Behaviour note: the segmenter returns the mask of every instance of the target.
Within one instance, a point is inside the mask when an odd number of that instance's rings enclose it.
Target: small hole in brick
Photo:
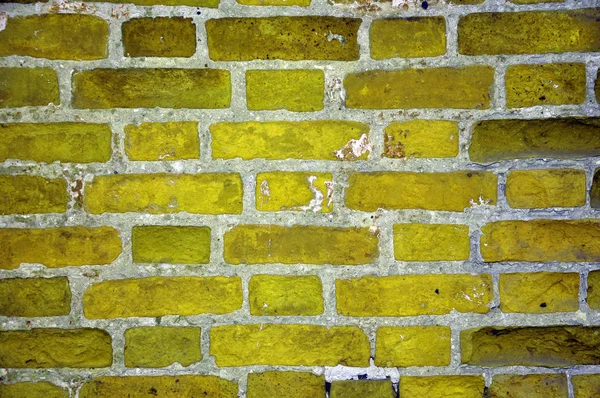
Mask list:
[[[439,295],[440,293],[439,289],[435,289],[435,293]]]
[[[540,307],[544,308],[547,307],[547,304],[544,302],[540,304]]]
[[[424,10],[425,8],[425,11],[428,7],[428,3],[427,1],[423,1],[421,5]]]

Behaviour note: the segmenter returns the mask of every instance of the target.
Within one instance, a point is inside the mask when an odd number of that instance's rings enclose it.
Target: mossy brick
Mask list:
[[[508,204],[514,208],[527,208],[576,207],[585,205],[587,192],[585,171],[577,169],[539,169],[537,170],[515,170],[508,173],[506,184],[506,195]]]
[[[482,163],[489,163],[503,160],[535,158],[576,158],[591,157],[600,155],[600,118],[551,118],[549,119],[516,119],[486,120],[475,124],[469,152],[470,159],[475,162]]]
[[[109,367],[112,363],[112,348],[111,337],[106,331],[98,329],[69,329],[47,328],[35,328],[27,330],[0,331],[0,366],[4,368],[96,368]]]
[[[400,396],[404,398],[445,397],[478,398],[483,397],[485,392],[485,381],[483,376],[475,375],[463,375],[459,376],[449,375],[445,376],[403,376],[400,378],[399,389]]]
[[[84,209],[91,214],[112,213],[141,212],[156,214],[186,212],[196,214],[240,214],[242,210],[242,202],[243,188],[240,175],[235,173],[201,174],[180,174],[159,173],[155,174],[138,174],[104,175],[97,176],[85,187],[84,202]]]
[[[591,309],[597,310],[600,309],[600,271],[592,271],[588,274],[587,283],[588,283],[587,296],[586,300]]]
[[[446,53],[446,23],[444,17],[413,17],[409,18],[377,19],[372,22],[370,29],[370,48],[371,58],[376,59],[427,57],[439,56]]]
[[[295,122],[290,121],[246,122],[222,122],[213,124],[209,127],[212,138],[211,144],[213,158],[220,159],[229,159],[240,158],[246,160],[261,158],[268,160],[299,159],[308,160],[349,160],[366,159],[370,149],[368,142],[369,128],[368,124],[353,121],[333,120],[316,120]],[[356,151],[351,150],[356,146]]]
[[[499,281],[500,306],[501,312],[514,313],[539,313],[572,312],[579,310],[579,291],[580,275],[575,273],[537,272],[535,273],[509,273],[501,274]]]
[[[292,6],[307,7],[311,5],[311,0],[237,0],[238,4],[250,6]]]
[[[591,187],[589,197],[590,195],[590,204],[591,208],[596,209],[600,208],[600,169],[596,169],[593,176],[592,186]]]
[[[73,107],[90,109],[127,108],[182,108],[201,109],[228,108],[231,100],[231,89],[230,74],[229,70],[213,69],[148,68],[121,68],[119,69],[95,69],[76,72],[72,77],[73,89]]]
[[[487,367],[514,366],[567,367],[577,365],[600,365],[600,327],[572,326],[544,326],[542,327],[487,327],[465,330],[461,332],[460,342],[462,364]]]
[[[394,256],[396,260],[405,261],[455,261],[468,260],[470,256],[470,247],[469,228],[467,225],[449,224],[424,224],[413,223],[409,224],[398,224],[394,225]]]
[[[105,376],[94,378],[84,383],[79,393],[79,398],[111,398],[125,395],[129,398],[145,398],[152,395],[164,398],[195,397],[228,398],[236,398],[238,394],[238,387],[235,382],[223,379],[216,376],[202,375],[178,375],[176,376]]]
[[[118,257],[122,250],[122,244],[118,231],[112,227],[92,227],[75,226],[71,227],[47,228],[0,228],[0,240],[2,244],[0,248],[0,269],[16,269],[23,263],[40,263],[49,268],[56,268],[69,266],[98,265],[110,264]]]
[[[251,315],[266,316],[303,316],[318,315],[322,314],[324,310],[323,289],[322,283],[319,277],[314,275],[303,276],[270,275],[260,274],[262,275],[255,275],[250,279],[249,288],[249,293],[250,311]]]
[[[92,0],[89,2],[100,2],[120,4],[132,4],[142,6],[182,6],[197,7],[218,8],[220,0]]]
[[[122,39],[124,50],[124,55],[130,57],[190,57],[194,55],[196,51],[196,27],[191,18],[177,17],[158,17],[154,18],[135,18],[125,21],[122,25]]]
[[[480,250],[485,262],[519,261],[530,262],[595,262],[600,261],[600,221],[593,219],[569,220],[557,220],[539,219],[529,221],[513,220],[494,222],[484,225],[482,230]]]
[[[55,161],[79,163],[106,162],[112,157],[112,133],[108,124],[77,123],[16,123],[0,124],[0,162],[9,159],[17,159],[51,163]]]
[[[390,158],[447,158],[456,157],[459,152],[459,131],[458,124],[452,121],[436,120],[412,120],[403,122],[393,122],[384,129],[384,156]]]
[[[494,80],[494,70],[491,66],[473,65],[472,66],[410,69],[402,70],[374,70],[348,74],[344,80],[344,87],[346,91],[346,98],[345,103],[348,108],[365,109],[395,109],[428,108],[479,109],[488,109],[490,105],[490,89]]]
[[[571,378],[575,398],[592,398],[600,396],[600,374],[582,374],[580,375],[573,375]]]
[[[158,263],[181,264],[206,264],[210,262],[211,230],[209,227],[192,226],[134,226],[132,230],[132,253],[133,261],[137,263]]]
[[[278,225],[262,224],[260,225],[239,225],[224,234],[224,260],[230,264],[271,264],[275,263],[292,264],[318,264],[351,265],[369,264],[379,257],[378,236],[367,228],[347,228],[312,226],[296,225],[288,227]]]
[[[25,397],[36,398],[69,398],[69,392],[66,390],[52,383],[44,381],[40,381],[36,382],[23,382],[11,384],[0,384],[0,396],[7,398],[21,398]]]
[[[6,68],[0,68],[0,108],[12,108],[30,106],[46,106],[50,104],[60,105],[60,96],[58,84],[58,76],[55,70],[50,68]]]
[[[520,108],[541,105],[582,104],[586,97],[586,69],[584,63],[556,63],[554,64],[511,65],[507,67],[505,79],[506,83],[506,102],[508,108]]]
[[[349,209],[372,212],[381,209],[395,210],[400,209],[419,209],[461,212],[476,204],[484,203],[495,206],[497,199],[497,176],[491,172],[481,171],[457,171],[453,172],[426,173],[422,172],[381,172],[355,173],[350,176],[348,182],[349,186],[346,190],[345,202]]]
[[[214,61],[248,61],[257,59],[308,60],[329,60],[350,61],[359,60],[359,46],[357,42],[357,33],[362,20],[357,18],[339,18],[328,16],[278,16],[261,18],[231,18],[209,19],[205,24],[208,42],[208,50],[210,59]]]
[[[325,80],[323,70],[313,69],[291,69],[287,70],[246,70],[246,95],[248,110],[276,110],[283,109],[298,112],[309,112],[322,110],[324,106],[324,98]]]
[[[365,397],[374,398],[396,398],[396,393],[393,388],[392,382],[388,379],[378,380],[366,380],[335,380],[331,383],[330,396],[332,398],[361,398]]]
[[[333,208],[332,198],[333,192],[333,177],[331,173],[305,172],[266,172],[257,174],[256,181],[256,208],[260,211],[303,211],[329,213]]]
[[[375,365],[383,367],[439,366],[450,366],[451,346],[451,329],[446,326],[407,326],[401,327],[386,326],[377,328],[376,342]]]
[[[566,375],[562,374],[539,374],[519,375],[506,374],[502,375],[494,375],[486,396],[491,398],[510,397],[544,398],[548,397],[559,398],[568,398],[568,383]]]
[[[500,13],[472,13],[460,18],[458,26],[458,37],[459,53],[467,55],[528,54],[558,53],[569,52],[593,52],[600,51],[600,7],[574,10],[512,12]]]
[[[71,308],[71,294],[68,277],[56,277],[52,278],[13,278],[0,280],[0,315],[12,317],[40,317],[69,315]]]
[[[106,319],[136,317],[160,317],[168,315],[177,315],[184,316],[202,314],[226,314],[240,309],[242,304],[242,292],[241,279],[237,277],[216,276],[212,277],[158,277],[112,280],[106,280],[92,284],[85,292],[83,298],[84,313],[87,319]]]
[[[108,28],[108,21],[96,16],[81,14],[43,14],[39,15],[19,16],[7,18],[6,26],[0,33],[0,56],[18,55],[55,60],[95,60],[107,58]]]
[[[318,375],[306,372],[289,372],[267,371],[262,373],[249,373],[247,381],[247,398],[326,398],[326,387],[324,375]]]
[[[178,363],[185,367],[201,360],[202,356],[200,348],[201,334],[201,329],[197,327],[170,327],[157,326],[153,327],[136,327],[127,329],[124,334],[125,340],[124,357],[125,367],[146,368],[157,368],[169,366],[174,363]]]
[[[368,338],[360,328],[353,326],[325,326],[304,324],[300,325],[292,324],[246,324],[242,325],[233,325],[213,326],[210,331],[210,355],[215,357],[217,366],[224,367],[255,365],[275,365],[292,366],[296,365],[313,366],[335,366],[339,364],[349,366],[365,367],[369,365],[370,346]]]
[[[130,160],[139,161],[171,161],[193,159],[200,159],[200,146],[198,132],[198,122],[186,121],[181,122],[145,122],[138,125],[129,124],[124,127],[125,137],[125,150],[127,155]]]
[[[336,292],[337,312],[342,315],[360,317],[386,316],[390,317],[428,315],[441,315],[456,311],[464,313],[488,313],[493,296],[491,275],[487,274],[474,275],[470,274],[418,274],[413,275],[397,275],[381,277],[370,276],[348,279],[336,279]]]
[[[67,184],[64,178],[48,179],[39,176],[23,175],[2,175],[0,178],[0,215],[15,214],[31,214],[62,213],[66,212],[68,203],[70,200],[67,190]]]

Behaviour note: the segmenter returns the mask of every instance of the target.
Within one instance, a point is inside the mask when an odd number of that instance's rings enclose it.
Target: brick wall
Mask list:
[[[304,0],[148,0],[94,2],[1,0],[0,11],[0,372],[0,397],[331,397],[600,397],[600,93],[600,3],[596,0],[395,0],[391,2]]]

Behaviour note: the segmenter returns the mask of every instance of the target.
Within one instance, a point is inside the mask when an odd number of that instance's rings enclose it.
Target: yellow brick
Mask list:
[[[52,59],[77,60],[93,60],[107,58],[108,22],[98,16],[74,14],[48,14],[12,17],[6,21],[6,26],[0,33],[0,56],[16,55]]]
[[[466,208],[483,203],[494,205],[497,199],[497,176],[490,172],[480,171],[460,171],[447,173],[397,172],[387,172],[355,173],[350,176],[345,201],[349,209],[374,212],[378,209],[413,209],[436,210],[462,212]]]
[[[565,1],[563,0],[508,0],[511,2],[517,4],[527,4],[546,3],[561,3]]]
[[[249,291],[250,311],[252,315],[286,316],[317,315],[322,314],[324,310],[322,291],[323,290],[321,280],[316,276],[289,276],[267,275],[256,275],[251,278],[249,285]]]
[[[536,273],[509,273],[500,275],[499,289],[500,297],[500,307],[503,312],[544,313],[577,311],[579,307],[578,294],[580,277],[578,273],[561,273],[540,272]]]
[[[576,365],[600,365],[600,327],[568,326],[549,326],[547,327],[486,327],[479,329],[469,329],[461,332],[461,358],[463,364],[487,367],[508,366],[522,366],[565,367]]]
[[[473,13],[460,18],[458,26],[458,35],[459,53],[467,55],[496,54],[525,54],[575,52],[594,52],[600,50],[600,7],[574,10],[492,13]]]
[[[97,329],[70,329],[39,328],[27,330],[0,331],[0,366],[6,368],[90,368],[109,367],[112,363],[112,352],[111,337],[106,331]]]
[[[37,382],[24,382],[12,384],[0,384],[0,395],[4,398],[22,398],[26,397],[33,398],[69,398],[69,392],[51,383],[43,381]]]
[[[247,70],[246,75],[246,97],[249,110],[277,110],[282,109],[299,112],[310,112],[324,109],[324,72],[320,70],[301,70]]]
[[[183,226],[134,226],[132,232],[132,247],[133,261],[141,263],[161,263],[184,264],[207,264],[210,260],[211,230],[207,227]]]
[[[106,124],[70,123],[16,123],[12,124],[0,124],[0,161],[11,159],[34,160],[32,161],[51,163],[55,161],[84,163],[95,162],[105,162],[110,159],[112,152],[111,144],[112,134],[110,127]]]
[[[200,349],[201,331],[199,327],[138,327],[125,330],[125,342],[124,359],[126,367],[154,368],[165,367],[177,362],[183,366],[188,366],[203,359]]]
[[[89,2],[100,2],[122,4],[132,4],[144,6],[160,5],[171,6],[180,6],[201,7],[216,8],[219,6],[220,0],[92,0]]]
[[[69,282],[67,277],[56,277],[54,278],[20,278],[4,279],[0,280],[0,315],[5,316],[28,317],[56,316],[67,315],[70,313],[71,300],[71,292],[69,286]]]
[[[319,120],[315,121],[290,122],[286,121],[260,122],[243,122],[239,123],[227,122],[218,123],[210,125],[210,131],[212,135],[212,153],[214,158],[225,159],[241,158],[245,160],[260,158],[270,160],[295,159],[334,160],[346,160],[367,159],[366,153],[370,151],[370,145],[366,144],[370,127],[366,124],[357,122],[336,120]],[[355,155],[350,150],[353,144],[362,149]]]
[[[600,155],[600,118],[553,118],[551,119],[518,119],[488,120],[477,123],[474,128],[469,154],[472,161],[482,163],[493,162],[501,160],[531,158],[574,158],[591,157]]]
[[[235,325],[213,326],[210,331],[210,355],[215,356],[217,366],[222,367],[254,365],[280,365],[331,366],[339,365],[365,367],[369,365],[370,346],[368,338],[359,327],[349,326],[290,325],[261,324],[251,324],[247,325]]]
[[[133,174],[97,176],[85,187],[84,206],[86,211],[93,214],[110,213],[143,212],[153,214],[186,212],[196,214],[240,214],[242,210],[243,185],[239,174],[176,174],[158,173],[156,174]]]
[[[586,176],[584,170],[570,169],[542,169],[540,170],[517,170],[509,172],[506,184],[506,195],[509,205],[514,208],[536,208],[559,207],[575,207],[585,205],[586,199]]]
[[[394,252],[396,260],[405,261],[453,261],[468,260],[470,256],[470,248],[469,227],[465,225],[443,224],[398,224],[394,226]]]
[[[299,372],[288,372],[269,371],[261,373],[248,373],[247,398],[325,398],[326,394],[325,378],[324,375],[316,375],[311,373]]]
[[[73,75],[73,108],[99,109],[116,108],[191,108],[195,109],[204,108],[228,108],[230,104],[231,94],[230,72],[226,70],[214,69],[181,69],[171,68],[157,69],[135,68],[124,68],[120,69],[96,69],[78,72]]]
[[[481,246],[481,254],[486,262],[516,261],[539,262],[593,262],[600,261],[600,221],[591,219],[565,221],[567,220],[548,220],[543,219],[528,221],[503,221],[487,224],[482,227]]]
[[[184,316],[208,313],[215,314],[223,314],[232,312],[241,308],[242,302],[242,293],[241,280],[238,276],[232,277],[216,276],[214,277],[152,277],[136,279],[108,280],[92,284],[85,292],[83,297],[84,313],[88,319],[106,319],[132,317],[161,317],[167,315],[179,315]]]
[[[79,398],[112,398],[125,395],[129,398],[145,398],[152,395],[163,398],[196,397],[235,398],[239,395],[237,383],[214,376],[202,375],[178,375],[176,376],[156,376],[100,377],[87,381],[82,387],[79,394]]]
[[[411,17],[413,18],[377,19],[372,22],[370,30],[370,46],[371,58],[378,59],[420,57],[430,57],[442,55],[446,53],[446,25],[444,17]]]
[[[19,175],[2,175],[0,179],[0,214],[4,215],[9,214],[30,214],[53,213],[64,213],[67,209],[67,205],[70,199],[67,192],[67,185],[65,180],[61,178],[55,179],[47,179],[39,176]]]
[[[375,70],[364,72],[348,74],[343,82],[346,90],[346,106],[350,108],[367,109],[421,108],[489,109],[490,105],[490,88],[494,80],[494,68],[487,66],[476,65],[454,68],[433,68],[398,70]]]
[[[238,4],[254,6],[292,6],[307,7],[311,4],[311,0],[237,0]]]
[[[400,396],[404,398],[443,397],[478,398],[484,397],[485,387],[485,379],[481,376],[440,376],[418,377],[408,377],[404,376],[400,378],[399,388]]]
[[[600,309],[600,271],[593,271],[588,274],[588,279],[587,302],[592,309]]]
[[[450,365],[451,345],[451,331],[449,327],[445,326],[408,326],[404,327],[381,327],[377,328],[375,365],[385,367],[435,366],[445,366]]]
[[[334,381],[331,383],[330,398],[362,398],[366,397],[373,398],[396,398],[396,393],[393,388],[391,380],[388,379],[384,380],[346,380]]]
[[[189,57],[193,56],[196,50],[196,27],[191,18],[175,17],[157,17],[155,18],[136,18],[127,20],[122,24],[123,44],[125,56],[132,57]]]
[[[5,108],[29,106],[45,106],[51,104],[60,105],[60,98],[57,74],[55,70],[48,68],[0,68],[0,108]]]
[[[571,380],[573,385],[574,395],[575,398],[591,398],[595,397],[600,396],[600,374],[587,374],[585,375],[573,375]]]
[[[0,229],[0,269],[17,269],[21,263],[40,263],[50,268],[56,268],[69,266],[96,265],[110,264],[118,257],[122,250],[122,246],[118,231],[111,227],[88,228],[79,226],[68,227],[37,229]]]
[[[165,123],[143,123],[139,125],[128,125],[124,127],[125,137],[125,150],[130,160],[161,161],[171,161],[189,159],[196,159],[200,158],[200,146],[198,134],[198,122],[167,122]]]
[[[357,41],[357,32],[362,20],[354,18],[338,18],[326,16],[304,16],[294,17],[281,16],[262,18],[231,18],[209,19],[205,24],[207,33],[209,57],[214,61],[248,61],[256,59],[311,60],[336,60],[347,61],[359,59],[359,47]]]
[[[499,375],[493,376],[492,383],[488,390],[488,398],[520,397],[535,398],[545,398],[549,397],[558,398],[568,398],[568,386],[567,377],[563,374],[531,374],[529,375]]]
[[[600,208],[600,169],[596,169],[594,173],[593,179],[592,186],[590,190],[590,206],[595,209],[596,209]]]
[[[331,173],[293,172],[269,172],[258,174],[256,180],[256,209],[262,211],[290,211],[331,212],[333,208],[332,198],[333,192],[333,177]]]
[[[337,279],[336,284],[336,290],[337,312],[342,315],[363,317],[364,316],[399,316],[438,315],[447,314],[454,310],[461,312],[487,313],[493,296],[491,275],[485,274],[477,275],[467,274],[415,274],[411,275],[398,275],[382,277],[366,276],[361,278],[347,279]]]
[[[268,264],[272,263],[295,264],[299,263],[311,264],[355,265],[372,263],[379,255],[377,235],[366,228],[343,228],[308,226],[299,225],[288,227],[264,224],[265,225],[240,225],[225,233],[224,238],[224,258],[227,263],[234,264]]]
[[[384,153],[384,157],[395,158],[443,158],[456,157],[459,152],[459,132],[457,122],[438,120],[412,120],[404,122],[394,122],[387,126],[384,131],[384,140],[385,144]]]
[[[566,63],[555,63],[557,64],[514,65],[508,66],[506,72],[506,100],[508,108],[519,108],[540,105],[582,104],[586,97],[586,73],[585,64],[581,63],[570,64]]]

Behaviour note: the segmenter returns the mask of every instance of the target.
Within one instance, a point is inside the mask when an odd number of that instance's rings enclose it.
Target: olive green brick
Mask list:
[[[376,59],[403,58],[420,57],[432,57],[442,55],[446,53],[446,25],[444,17],[411,17],[413,18],[377,19],[372,22],[370,29],[370,46],[371,58]]]
[[[361,398],[365,397],[374,398],[396,398],[396,393],[393,388],[391,380],[388,379],[384,380],[344,380],[334,381],[331,383],[330,398]]]
[[[400,397],[405,398],[440,397],[481,398],[485,395],[485,381],[483,376],[475,375],[466,375],[462,376],[429,376],[425,377],[415,376],[403,376],[400,378],[399,389]]]
[[[36,382],[23,382],[11,384],[0,384],[0,395],[4,398],[22,398],[26,397],[33,398],[69,398],[69,392],[62,388],[49,382],[43,381]]]
[[[6,21],[6,26],[0,33],[0,56],[18,55],[57,60],[94,60],[107,58],[108,22],[98,16],[74,14],[48,14],[12,17]]]
[[[282,109],[299,112],[309,112],[322,110],[324,106],[324,72],[320,70],[250,70],[246,71],[246,95],[248,110],[277,110]]]
[[[292,366],[296,365],[313,366],[335,366],[339,364],[347,366],[364,367],[369,365],[370,346],[368,338],[360,328],[353,326],[335,326],[280,324],[245,324],[236,325],[213,326],[210,331],[210,355],[215,357],[217,366],[224,367],[255,365],[275,365]]]
[[[562,374],[531,374],[529,375],[497,375],[493,376],[492,382],[488,390],[488,397],[492,398],[509,397],[543,398],[549,397],[558,398],[568,398],[568,383],[566,375]]]
[[[201,334],[201,329],[197,327],[140,327],[130,328],[125,331],[125,340],[124,359],[126,367],[151,368],[157,368],[169,366],[174,363],[178,363],[185,367],[201,360],[202,356],[200,348]]]
[[[498,13],[473,13],[460,18],[458,26],[458,41],[460,54],[470,55],[523,54],[577,52],[595,52],[600,50],[600,8],[589,8],[573,10],[516,12]]]
[[[452,121],[438,120],[411,120],[403,122],[394,122],[388,125],[384,130],[384,156],[391,158],[445,158],[456,157],[459,152],[459,131],[458,124]]]
[[[69,329],[47,328],[36,328],[27,330],[0,331],[0,366],[4,368],[98,368],[112,366],[112,352],[111,337],[106,331],[98,329]]]
[[[592,398],[600,395],[600,374],[586,374],[582,375],[573,375],[571,379],[572,384],[575,398]]]
[[[249,373],[247,381],[247,398],[325,398],[326,394],[326,387],[324,375],[316,375],[312,373],[302,372],[290,372],[269,371],[261,373]]]
[[[249,291],[250,311],[251,315],[286,316],[301,316],[320,315],[324,312],[323,287],[320,278],[316,276],[290,276],[268,275],[254,275],[251,279],[249,285]]]
[[[375,365],[385,367],[435,366],[450,366],[451,346],[451,329],[446,326],[415,326],[393,327],[384,326],[377,329],[376,338],[376,346]]]
[[[470,256],[470,246],[469,227],[466,225],[448,224],[398,224],[394,225],[394,255],[396,260],[405,261],[453,261],[468,260]]]
[[[0,280],[0,315],[4,316],[19,317],[39,317],[69,315],[71,308],[71,294],[68,277],[56,277],[52,278],[18,278],[4,279]]]
[[[124,127],[125,137],[125,150],[129,159],[136,161],[171,161],[191,159],[200,159],[200,145],[198,133],[198,122],[167,122],[163,123],[155,122],[145,122],[138,125],[127,125]]]
[[[0,108],[12,108],[28,106],[46,106],[50,104],[60,105],[60,96],[58,84],[58,77],[56,71],[50,68],[0,68]]]
[[[132,232],[132,251],[133,261],[139,263],[159,263],[182,264],[205,264],[210,262],[211,231],[210,227],[183,226],[134,226]]]
[[[126,21],[122,24],[123,44],[125,56],[132,57],[189,57],[193,56],[196,50],[196,27],[191,18],[175,17],[157,17],[155,18],[136,18]]]
[[[92,284],[85,292],[83,298],[84,315],[89,319],[108,319],[134,317],[160,317],[168,315],[176,315],[185,316],[209,313],[214,314],[226,314],[240,309],[242,304],[242,291],[241,280],[238,276],[232,277],[219,276],[209,277],[158,277],[153,277],[133,279],[107,280]]]
[[[62,213],[66,212],[68,203],[70,200],[67,190],[67,185],[66,180],[61,178],[55,179],[47,179],[39,176],[21,175],[2,175],[0,178],[0,215],[15,214],[33,214],[56,213]]]
[[[597,310],[600,309],[600,271],[591,271],[588,275],[587,281],[588,285],[587,294],[587,298],[586,300],[591,309]]]
[[[329,213],[333,208],[332,198],[333,194],[333,177],[331,173],[303,172],[267,172],[258,174],[256,178],[256,209],[262,211],[301,211]]]
[[[76,72],[72,77],[73,89],[73,107],[89,109],[128,108],[184,108],[199,109],[228,108],[231,100],[231,92],[230,71],[218,69],[138,68],[122,68],[120,69],[98,69]]]
[[[586,184],[586,175],[584,170],[572,169],[542,169],[538,170],[515,170],[508,173],[506,184],[506,195],[508,204],[514,208],[537,208],[560,207],[575,207],[585,205],[587,189]]]
[[[208,50],[210,59],[214,61],[248,61],[258,59],[307,60],[331,60],[350,61],[359,59],[359,46],[357,42],[357,33],[362,20],[355,18],[339,18],[327,16],[279,16],[262,18],[229,18],[211,19],[205,22],[208,42]]]
[[[578,273],[564,273],[539,272],[535,273],[511,273],[501,274],[499,282],[500,308],[502,312],[535,313],[545,313],[577,311],[579,307],[579,287],[580,277]]]
[[[596,209],[600,208],[600,169],[596,169],[594,173],[593,178],[592,184],[589,195],[590,197],[590,207]]]

